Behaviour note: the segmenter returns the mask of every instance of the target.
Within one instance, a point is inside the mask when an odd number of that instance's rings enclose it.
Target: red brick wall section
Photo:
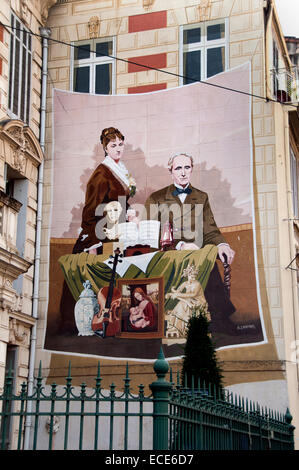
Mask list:
[[[167,11],[160,11],[156,12],[138,15],[134,15],[129,17],[129,23],[128,27],[129,33],[137,32],[155,29],[163,28],[167,26]]]
[[[154,68],[161,69],[166,67],[167,65],[167,58],[166,53],[160,53],[162,54],[158,54],[143,56],[129,58],[128,71],[129,73],[134,72],[144,71],[147,70],[147,66]],[[138,65],[134,65],[136,64],[140,64],[145,66],[146,67],[141,67]],[[135,63],[130,63],[130,62],[134,62]]]
[[[159,83],[161,84],[156,84],[139,86],[128,88],[128,94],[146,93],[160,90],[168,88],[166,83]]]

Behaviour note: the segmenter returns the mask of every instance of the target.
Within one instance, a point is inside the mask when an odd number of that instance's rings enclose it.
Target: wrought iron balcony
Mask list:
[[[299,97],[299,71],[298,67],[293,67],[290,69],[272,69],[271,72],[273,87],[273,94],[276,99],[280,102],[285,103],[298,103]]]

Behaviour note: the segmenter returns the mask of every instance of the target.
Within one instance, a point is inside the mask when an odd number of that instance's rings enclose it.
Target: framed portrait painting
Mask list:
[[[161,278],[132,279],[118,279],[117,286],[121,293],[121,302],[119,311],[120,319],[120,331],[117,335],[118,337],[139,339],[146,338],[162,338],[164,335],[164,284],[162,276]]]

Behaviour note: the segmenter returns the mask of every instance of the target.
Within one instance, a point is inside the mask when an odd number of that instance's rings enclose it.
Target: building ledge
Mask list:
[[[0,274],[7,276],[12,280],[17,279],[20,275],[26,273],[32,265],[32,263],[15,253],[10,252],[0,247]]]
[[[16,319],[18,322],[23,324],[26,326],[32,326],[36,323],[37,319],[27,314],[20,312],[12,311],[10,312],[9,313],[9,317],[12,318]]]
[[[0,191],[0,206],[3,205],[5,205],[12,208],[17,212],[19,212],[20,208],[22,207],[22,203],[21,203],[1,190]]]

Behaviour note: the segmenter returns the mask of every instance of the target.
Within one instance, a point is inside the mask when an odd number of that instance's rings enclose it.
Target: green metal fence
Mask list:
[[[180,385],[179,375],[174,384],[171,369],[168,377],[169,368],[162,351],[154,365],[156,380],[150,384],[151,394],[146,396],[143,384],[139,385],[138,393],[133,394],[130,385],[129,369],[127,365],[122,392],[118,391],[112,382],[109,390],[103,390],[101,385],[102,379],[99,366],[93,389],[88,388],[84,382],[80,387],[73,387],[70,365],[65,387],[58,386],[54,383],[50,386],[43,385],[42,370],[40,366],[33,394],[29,397],[26,383],[22,384],[20,392],[14,395],[12,373],[7,374],[3,393],[0,397],[1,417],[0,440],[0,449],[24,449],[24,434],[24,429],[30,429],[30,443],[25,448],[32,450],[92,450],[228,450],[259,450],[269,449],[294,450],[292,418],[288,410],[284,416],[271,410],[263,409],[256,404],[228,393],[217,396],[211,387],[200,383],[190,389]]]

